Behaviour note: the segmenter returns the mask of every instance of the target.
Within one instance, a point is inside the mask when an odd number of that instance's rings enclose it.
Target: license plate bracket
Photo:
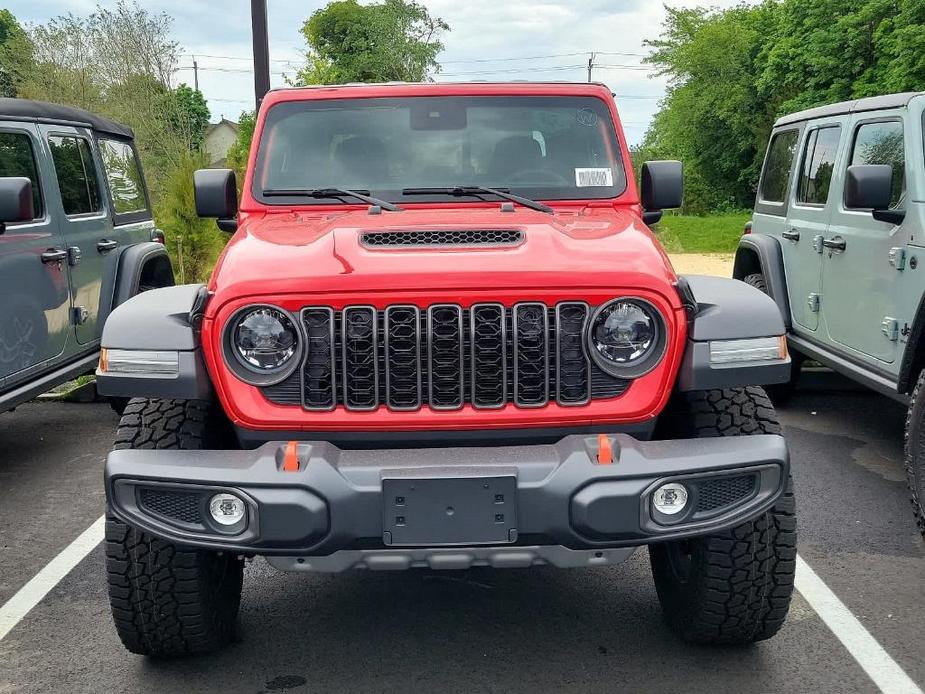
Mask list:
[[[457,546],[514,543],[517,538],[516,476],[510,475],[487,477],[386,478],[382,480],[383,498],[383,542],[390,546]]]

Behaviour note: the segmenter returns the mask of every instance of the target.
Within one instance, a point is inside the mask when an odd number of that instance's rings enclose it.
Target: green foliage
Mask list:
[[[638,154],[641,159],[678,158],[686,162],[686,212],[703,214],[711,210],[751,207],[769,134],[774,120],[781,115],[806,108],[864,96],[925,89],[925,0],[768,0],[758,5],[740,5],[724,11],[705,9],[669,9],[662,37],[648,43],[653,50],[647,60],[670,79],[668,92]]]
[[[192,152],[186,151],[181,153],[176,167],[170,172],[161,201],[156,207],[155,212],[159,227],[166,232],[168,250],[171,255],[179,283],[206,282],[215,262],[222,250],[228,237],[216,227],[215,221],[199,218],[195,211],[193,181],[193,173],[198,169],[208,167],[208,156],[202,151]]]
[[[26,34],[12,13],[6,9],[0,9],[0,97],[15,97],[17,91],[16,87],[17,77],[21,65],[29,60],[31,55],[31,49]]]
[[[440,70],[436,57],[444,48],[439,36],[450,28],[442,19],[431,17],[427,9],[413,0],[385,0],[381,3],[361,5],[355,0],[337,0],[318,10],[303,24],[302,32],[308,45],[307,66],[296,75],[295,84],[332,84],[356,82],[423,81]]]
[[[171,37],[172,18],[165,13],[154,13],[135,2],[121,1],[113,7],[98,6],[87,16],[67,14],[28,28],[29,59],[17,65],[17,88],[20,96],[82,107],[133,127],[158,225],[169,231],[169,244],[175,269],[183,268],[187,282],[205,277],[223,242],[223,237],[212,224],[197,219],[192,194],[192,164],[207,165],[200,151],[210,114],[202,94],[183,84],[175,88],[172,81],[179,58],[179,46]]]
[[[243,183],[256,123],[256,113],[252,111],[246,111],[241,113],[239,120],[237,138],[229,149],[227,156],[227,165],[235,171],[239,188]]]
[[[198,149],[202,146],[207,128],[209,124],[210,114],[206,101],[201,92],[181,83],[178,87],[165,93],[163,108],[171,129],[184,140],[189,149]]]
[[[666,214],[660,222],[653,228],[659,240],[667,252],[676,253],[730,253],[734,252],[743,233],[744,226],[751,218],[751,213],[747,211],[734,212],[704,216],[694,216]]]

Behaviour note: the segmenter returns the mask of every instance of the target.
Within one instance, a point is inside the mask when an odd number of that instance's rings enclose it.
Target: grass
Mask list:
[[[743,232],[745,223],[752,217],[750,211],[710,215],[704,217],[666,214],[663,218],[653,229],[666,251],[673,253],[733,253]]]

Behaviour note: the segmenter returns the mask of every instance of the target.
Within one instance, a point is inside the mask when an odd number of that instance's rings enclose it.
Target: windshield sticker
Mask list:
[[[577,187],[613,187],[613,180],[612,169],[608,168],[575,168],[576,184]]]
[[[599,119],[595,111],[589,108],[580,108],[576,114],[576,120],[582,125],[590,127],[597,125]]]

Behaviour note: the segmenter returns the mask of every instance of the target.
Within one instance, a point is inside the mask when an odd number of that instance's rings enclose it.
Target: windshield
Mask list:
[[[307,190],[332,187],[362,191],[391,202],[450,199],[446,191],[408,195],[408,189],[478,186],[500,189],[538,200],[612,198],[624,192],[626,179],[614,126],[606,102],[594,97],[454,96],[293,101],[278,104],[269,111],[258,152],[253,190],[255,197],[266,204],[331,204],[331,200],[294,196],[264,195],[264,191]]]

